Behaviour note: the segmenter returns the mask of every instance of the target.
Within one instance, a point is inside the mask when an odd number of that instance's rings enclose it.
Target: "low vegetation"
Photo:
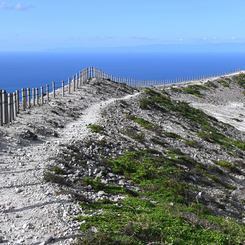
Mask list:
[[[202,204],[196,203],[195,194],[196,188],[188,184],[184,181],[188,175],[178,164],[186,158],[179,149],[170,148],[169,151],[170,158],[160,157],[155,157],[145,151],[125,153],[125,157],[120,157],[107,161],[114,173],[121,174],[130,179],[144,191],[144,196],[140,193],[129,191],[122,187],[112,186],[104,186],[103,190],[110,193],[126,194],[127,197],[123,199],[116,205],[108,199],[105,199],[94,203],[82,202],[80,205],[89,212],[90,216],[78,216],[76,219],[85,223],[79,228],[86,233],[93,226],[97,228],[98,232],[86,236],[76,244],[187,244],[242,244],[245,238],[245,227],[234,220],[214,216],[211,211]],[[224,184],[219,178],[214,175],[208,174],[208,177],[215,182],[225,186],[229,189],[233,187]],[[186,164],[195,167],[196,161],[185,159]],[[98,180],[90,180],[86,183],[91,184],[97,189]],[[183,159],[175,158],[176,154]],[[218,203],[221,209],[225,207]],[[220,162],[219,164],[228,165]]]
[[[240,169],[245,167],[244,160],[245,142],[234,137],[232,133],[233,128],[206,114],[202,111],[192,107],[186,102],[172,100],[166,90],[155,90],[147,88],[139,101],[140,112],[137,117],[137,110],[129,110],[130,105],[120,101],[120,106],[123,110],[124,127],[117,126],[121,139],[127,138],[131,145],[125,147],[119,155],[110,153],[105,157],[101,155],[111,148],[115,149],[114,143],[109,141],[106,132],[106,126],[92,125],[88,126],[94,133],[102,133],[107,136],[101,140],[91,140],[79,145],[79,143],[66,147],[62,160],[56,160],[57,164],[63,164],[65,168],[50,166],[44,174],[44,180],[51,182],[69,186],[69,182],[65,177],[75,163],[84,169],[88,169],[87,162],[92,160],[104,167],[100,176],[108,174],[120,176],[139,188],[132,189],[132,185],[107,184],[96,174],[76,179],[74,183],[81,188],[90,188],[94,191],[109,194],[106,198],[95,201],[78,197],[79,203],[86,215],[79,215],[73,218],[81,222],[82,237],[75,245],[102,244],[133,244],[138,245],[167,244],[171,245],[182,244],[245,244],[245,225],[236,221],[241,220],[244,214],[238,212],[226,217],[227,202],[233,205],[233,199],[227,197],[237,188],[232,181],[226,181],[225,177],[237,178],[244,174]],[[198,97],[202,97],[201,91],[219,87],[216,82],[208,82],[204,85],[190,85],[182,90]],[[150,114],[148,110],[153,110],[160,115],[165,115],[171,123],[170,127],[163,127],[148,116],[144,118],[144,114]],[[234,156],[242,159],[234,161],[229,161],[211,157],[207,162],[202,159],[202,154],[219,155],[225,152],[229,156]],[[98,152],[86,153],[82,152],[82,148],[100,149],[100,156]],[[220,197],[216,198],[205,192],[213,187]],[[231,81],[221,81],[224,87],[231,86]],[[120,197],[117,201],[112,201],[110,194]],[[236,79],[244,80],[244,76],[240,76]],[[179,126],[180,132],[174,129]],[[215,213],[214,209],[220,211]],[[211,164],[206,163],[211,160]]]
[[[104,130],[101,126],[97,125],[91,125],[86,127],[89,128],[93,131],[91,132],[98,133],[102,133]]]
[[[183,88],[183,91],[186,93],[192,94],[198,97],[203,98],[203,97],[200,92],[202,90],[208,90],[208,88],[204,86],[200,85],[188,85],[188,86]]]

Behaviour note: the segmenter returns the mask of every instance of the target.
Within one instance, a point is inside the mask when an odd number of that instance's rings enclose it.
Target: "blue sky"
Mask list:
[[[64,50],[84,48],[97,48],[132,47],[131,50],[136,46],[146,45],[186,45],[190,46],[197,45],[224,44],[237,45],[245,43],[245,34],[244,30],[245,18],[244,10],[245,6],[244,0],[134,0],[61,0],[19,0],[19,2],[8,0],[0,1],[0,51],[23,51]]]

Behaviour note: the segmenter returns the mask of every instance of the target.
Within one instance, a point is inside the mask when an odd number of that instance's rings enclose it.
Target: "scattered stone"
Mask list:
[[[200,163],[207,167],[216,166],[215,171],[220,171],[219,179],[238,189],[233,191],[215,183],[210,179],[206,179],[214,186],[202,187],[203,191],[195,194],[198,202],[202,202],[219,215],[223,206],[223,215],[227,216],[245,211],[238,199],[244,199],[244,178],[239,175],[217,167],[213,161],[226,160],[230,162],[239,161],[243,162],[243,154],[237,155],[228,154],[225,148],[212,142],[202,140],[196,135],[202,130],[194,125],[190,126],[190,120],[173,113],[160,113],[156,110],[144,110],[139,107],[139,99],[144,99],[146,95],[140,94],[116,102],[114,97],[125,96],[132,93],[132,89],[126,86],[124,90],[119,89],[117,84],[101,80],[85,84],[84,88],[71,95],[67,95],[63,98],[59,97],[40,107],[36,106],[30,109],[31,113],[21,111],[19,118],[7,127],[0,128],[5,134],[0,135],[1,149],[0,153],[1,171],[0,186],[13,187],[1,189],[0,223],[4,223],[2,234],[9,236],[9,244],[46,244],[54,242],[58,245],[68,245],[72,240],[66,239],[59,241],[55,238],[71,235],[83,222],[76,225],[71,217],[79,214],[83,214],[84,210],[78,206],[76,202],[87,202],[108,198],[112,201],[118,202],[126,196],[122,195],[107,194],[103,189],[103,185],[110,184],[123,187],[132,194],[134,190],[141,190],[129,180],[112,172],[107,160],[128,151],[153,149],[152,154],[156,157],[160,155],[167,156],[168,147],[180,148],[183,154],[175,159],[181,160],[183,156],[197,159],[191,166],[180,165],[185,172],[192,172],[187,181],[195,185],[199,184],[198,170],[194,166]],[[210,95],[212,103],[205,105],[202,99],[189,94],[176,93],[168,91],[170,97],[179,101],[189,101],[195,106],[216,109],[212,106],[223,106],[225,94],[228,94],[227,101],[231,100],[231,94],[224,90]],[[43,172],[50,166],[56,166],[67,172],[61,176],[70,186],[60,186],[56,183],[47,183],[43,181]],[[245,133],[222,124],[224,135],[245,141]],[[154,129],[149,130],[126,118],[125,115],[140,117],[158,126]],[[88,177],[94,180],[99,177],[102,190],[96,190],[93,185],[83,186],[81,181]],[[157,136],[163,132],[171,132],[180,135],[183,139],[177,140],[163,136]],[[84,125],[100,125],[104,130],[102,134],[93,132]],[[13,143],[20,137],[28,140],[22,140],[20,145]],[[237,92],[232,103],[240,98]],[[238,119],[228,123],[241,123]],[[190,141],[190,145],[186,145],[186,138]],[[5,241],[0,237],[0,243]],[[42,234],[51,234],[43,237]],[[156,131],[159,126],[161,131]],[[73,187],[79,186],[79,190]],[[240,221],[245,223],[244,218]],[[35,142],[31,140],[40,139]],[[59,140],[54,138],[59,136]],[[50,172],[55,175],[55,171]],[[235,166],[240,169],[243,167]]]
[[[33,140],[37,140],[37,135],[32,132],[31,131],[27,129],[28,130],[23,131],[20,135],[20,137],[22,137],[24,139]]]

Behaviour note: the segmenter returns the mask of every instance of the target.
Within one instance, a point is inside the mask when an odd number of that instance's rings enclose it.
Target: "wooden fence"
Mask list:
[[[78,73],[72,79],[68,78],[66,85],[63,80],[60,87],[54,81],[52,84],[52,92],[48,84],[46,87],[36,88],[22,88],[21,91],[17,90],[12,93],[6,93],[6,90],[0,90],[0,126],[10,123],[17,117],[21,110],[25,111],[26,109],[36,105],[43,105],[44,103],[48,103],[51,99],[56,97],[56,89],[61,88],[61,92],[63,97],[65,96],[65,86],[67,85],[68,94],[76,90],[80,87],[90,78],[97,78],[108,79],[117,82],[121,83],[125,83],[131,86],[148,86],[163,85],[176,84],[182,82],[187,82],[216,77],[229,74],[234,73],[240,70],[240,69],[227,72],[223,72],[206,75],[192,77],[171,79],[159,80],[142,80],[126,78],[122,78],[114,76],[104,72],[99,69],[93,67],[89,67]]]

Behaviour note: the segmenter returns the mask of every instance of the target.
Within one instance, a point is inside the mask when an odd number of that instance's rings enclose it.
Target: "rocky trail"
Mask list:
[[[29,130],[33,130],[34,123],[30,117],[34,116],[36,121],[40,120],[37,127],[45,126],[46,131],[53,131],[53,127],[45,125],[47,121],[57,119],[56,114],[49,111],[53,109],[51,101],[51,106],[46,105],[45,112],[42,107],[37,107],[29,110],[25,116],[21,116],[14,124],[0,129],[1,135],[0,174],[0,242],[6,244],[46,244],[50,243],[59,244],[71,244],[79,233],[79,223],[74,221],[72,217],[78,215],[81,211],[78,204],[68,195],[53,195],[58,189],[43,180],[43,173],[49,164],[53,164],[51,158],[57,154],[60,144],[71,144],[78,139],[81,140],[91,134],[91,130],[86,127],[94,123],[100,119],[100,111],[105,107],[118,99],[127,99],[138,94],[130,94],[117,98],[113,98],[113,89],[108,91],[108,97],[112,97],[108,99],[98,102],[99,98],[94,98],[85,92],[86,87],[66,99],[66,101],[72,101],[73,106],[79,106],[81,96],[89,96],[86,99],[86,109],[80,111],[81,115],[76,121],[71,121],[61,127],[56,129],[55,135],[60,135],[57,137],[48,137],[39,135],[37,140],[24,139],[19,134],[26,133],[24,138],[33,137]],[[60,97],[54,101],[57,104],[61,104]],[[45,113],[47,118],[42,122],[43,113]],[[126,93],[132,93],[131,88]],[[107,95],[103,92],[102,96]]]
[[[69,95],[61,98],[61,92],[57,91],[57,98],[42,106],[36,106],[21,113],[14,123],[0,128],[0,243],[7,244],[31,245],[38,244],[70,244],[76,241],[76,236],[83,236],[79,229],[82,223],[73,218],[79,215],[87,216],[86,210],[79,205],[80,201],[90,202],[107,199],[117,204],[125,195],[107,193],[103,190],[96,190],[89,184],[84,184],[83,180],[89,177],[93,179],[99,178],[102,185],[113,185],[125,188],[130,194],[134,191],[142,192],[137,185],[132,184],[131,180],[115,173],[108,166],[106,160],[123,154],[128,151],[136,151],[147,150],[156,156],[169,157],[170,150],[181,155],[177,159],[185,156],[193,163],[199,163],[206,172],[205,176],[200,175],[199,170],[184,164],[179,166],[189,174],[187,183],[195,187],[199,187],[200,183],[212,183],[212,185],[202,185],[202,191],[195,193],[197,202],[203,202],[217,215],[235,217],[241,222],[245,222],[243,217],[244,207],[240,200],[245,199],[243,192],[245,185],[245,174],[243,169],[244,155],[243,150],[231,144],[236,140],[245,141],[245,129],[244,122],[245,112],[244,105],[245,101],[242,88],[230,77],[209,81],[208,88],[202,86],[188,92],[184,91],[185,86],[152,87],[146,92],[140,87],[141,92],[131,87],[107,80],[97,79],[91,79],[83,87]],[[202,130],[197,117],[193,123],[192,115],[184,116],[179,111],[180,102],[187,102],[182,109],[189,113],[189,105],[202,110],[222,122],[217,122],[211,118],[212,130],[219,130],[230,144],[223,142],[200,138],[198,134],[207,132]],[[216,165],[221,160],[232,162],[239,171],[233,172]],[[47,170],[53,167],[59,167],[65,174],[54,174]],[[212,170],[219,178],[218,184],[210,178]],[[165,108],[158,104],[159,98],[165,102]],[[198,85],[203,85],[208,81],[199,81]],[[96,232],[96,227],[90,228]],[[156,94],[158,100],[154,101]],[[200,112],[193,110],[196,114]]]

